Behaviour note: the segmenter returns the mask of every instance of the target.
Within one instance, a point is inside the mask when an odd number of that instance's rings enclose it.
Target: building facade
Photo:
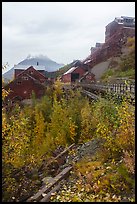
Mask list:
[[[40,73],[45,76],[45,66],[35,65],[36,66],[32,65],[34,66],[30,65],[31,66],[25,65],[15,65],[14,68],[14,78],[15,78],[29,67],[33,67],[34,69]]]
[[[82,77],[85,72],[86,71],[82,68],[84,67],[73,67],[71,68],[66,72],[62,75],[62,82],[67,83],[67,82],[72,83],[77,81]]]
[[[23,71],[15,77],[15,79],[9,83],[4,87],[8,92],[9,89],[9,95],[8,93],[7,99],[8,101],[8,97],[13,102],[17,101],[21,101],[25,99],[30,99],[32,96],[32,94],[34,91],[36,98],[39,98],[43,96],[45,92],[46,88],[45,83],[47,80],[47,78],[38,71],[33,68],[32,66],[27,69]]]
[[[121,28],[125,28],[123,27],[128,28],[134,28],[135,26],[135,18],[131,17],[121,16],[122,17],[117,17],[113,20],[115,21],[113,21],[106,26],[105,37],[105,42],[111,38],[111,36],[112,36]]]

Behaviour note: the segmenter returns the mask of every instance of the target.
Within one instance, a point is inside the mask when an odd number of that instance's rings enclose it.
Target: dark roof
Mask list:
[[[29,67],[25,70],[20,73],[20,74],[16,77],[21,76],[25,73],[26,73],[27,70],[31,68],[32,68],[36,71],[35,72],[39,73],[37,74],[40,75],[46,79],[45,75],[44,75],[33,67],[34,66],[31,66]]]
[[[32,65],[16,65],[15,64],[14,69],[18,69],[25,70],[29,67],[32,66]],[[35,67],[37,71],[38,70],[45,70],[46,67],[41,65],[34,65],[36,66],[33,65],[33,67]]]

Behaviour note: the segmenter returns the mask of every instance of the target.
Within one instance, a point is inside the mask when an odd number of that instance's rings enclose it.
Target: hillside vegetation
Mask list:
[[[109,67],[109,69],[103,74],[101,78],[103,82],[107,82],[110,81],[115,78],[120,77],[127,77],[133,79],[135,79],[135,38],[128,38],[126,45],[126,50],[127,48],[128,52],[121,56],[121,59],[119,63],[118,63],[115,61],[113,61]]]
[[[62,91],[61,85],[58,80],[52,88],[48,88],[43,98],[38,101],[33,95],[33,104],[22,107],[18,105],[11,109],[2,107],[2,191],[3,201],[9,202],[14,201],[19,201],[22,195],[28,194],[32,189],[38,192],[39,184],[37,174],[32,178],[30,173],[28,180],[26,173],[40,167],[42,163],[42,156],[44,155],[45,159],[51,157],[52,153],[57,147],[61,146],[65,147],[73,143],[80,144],[97,139],[103,141],[100,149],[93,157],[91,154],[90,158],[84,158],[80,161],[74,164],[74,180],[76,179],[72,186],[63,187],[67,189],[52,197],[52,201],[58,202],[69,202],[67,201],[78,202],[117,201],[121,201],[125,199],[129,201],[134,201],[135,185],[135,107],[123,98],[122,101],[113,101],[109,95],[107,99],[101,99],[96,102],[91,102],[86,98],[81,95],[79,90],[75,91],[70,90],[66,92]],[[18,171],[23,173],[21,177],[15,177],[13,173]],[[8,93],[3,90],[2,94],[3,100]]]

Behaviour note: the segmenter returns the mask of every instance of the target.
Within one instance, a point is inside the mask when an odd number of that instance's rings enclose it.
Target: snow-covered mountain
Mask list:
[[[18,68],[22,67],[27,69],[30,66],[35,66],[33,67],[37,68],[37,65],[44,67],[45,67],[45,71],[51,72],[56,71],[61,67],[65,65],[64,64],[60,64],[52,60],[46,56],[42,55],[35,56],[29,55],[28,54],[27,58],[17,64],[16,67],[16,68],[20,67]],[[14,67],[10,69],[10,70],[3,74],[3,76],[2,76],[5,80],[5,81],[13,79],[14,73]]]

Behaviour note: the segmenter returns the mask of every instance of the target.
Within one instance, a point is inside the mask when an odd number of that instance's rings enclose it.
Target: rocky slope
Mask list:
[[[109,67],[112,61],[115,61],[116,63],[120,62],[122,56],[123,56],[128,53],[128,49],[126,45],[127,41],[127,40],[130,36],[131,38],[135,36],[135,29],[133,28],[128,28],[124,27],[120,29],[115,33],[115,34],[99,47],[85,59],[82,62],[82,63],[87,65],[91,71],[92,72],[95,74],[96,78],[96,79],[100,79],[102,75]]]

